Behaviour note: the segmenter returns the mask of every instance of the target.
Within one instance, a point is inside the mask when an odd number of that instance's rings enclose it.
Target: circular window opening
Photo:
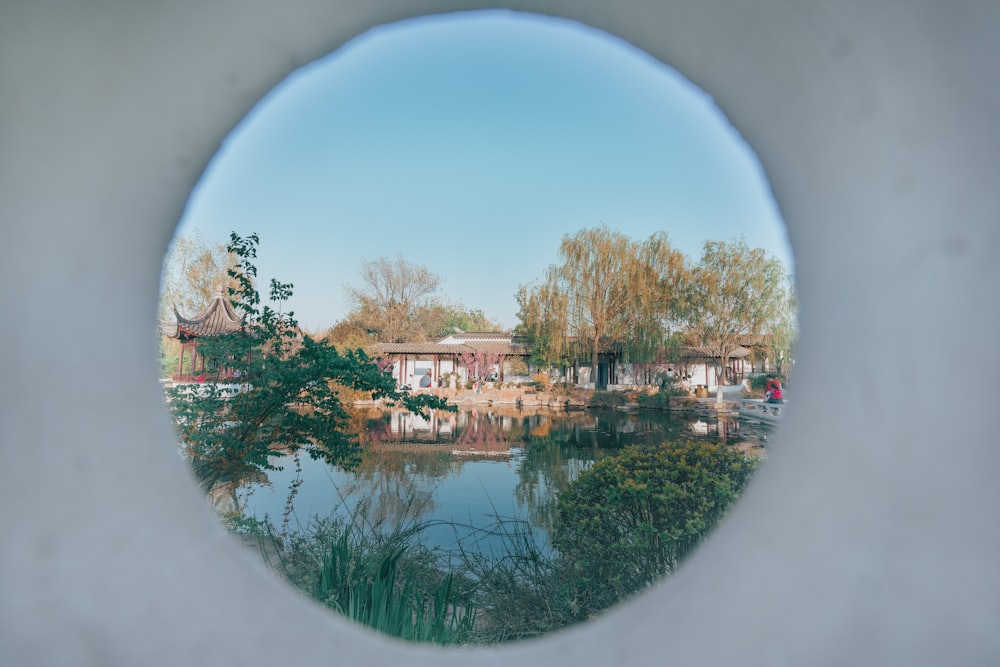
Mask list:
[[[221,149],[193,193],[165,262],[161,304],[161,372],[182,450],[222,520],[296,589],[358,622],[405,639],[451,644],[486,644],[538,636],[593,617],[677,569],[738,497],[763,459],[788,403],[796,336],[793,265],[782,222],[757,159],[707,96],[663,65],[618,40],[574,23],[511,13],[485,12],[409,21],[375,30],[290,77],[256,107]]]

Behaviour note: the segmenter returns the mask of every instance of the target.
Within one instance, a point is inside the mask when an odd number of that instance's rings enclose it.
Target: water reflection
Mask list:
[[[767,439],[766,427],[750,426],[731,417],[715,420],[680,418],[659,412],[624,413],[619,411],[522,411],[511,408],[441,412],[425,417],[400,411],[364,410],[356,413],[352,426],[360,433],[364,452],[358,469],[350,473],[307,457],[276,456],[273,462],[284,470],[270,472],[266,480],[250,480],[236,488],[233,496],[244,516],[266,517],[277,526],[283,521],[305,525],[313,516],[347,515],[368,525],[399,525],[417,521],[432,522],[422,534],[426,545],[451,550],[461,541],[466,548],[488,549],[491,541],[477,532],[495,524],[500,517],[525,520],[541,545],[547,546],[555,522],[557,494],[603,454],[634,444],[657,444],[666,440],[706,440],[754,448]]]

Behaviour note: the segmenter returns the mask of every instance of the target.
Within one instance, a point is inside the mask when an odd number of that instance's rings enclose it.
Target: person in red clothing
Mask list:
[[[767,381],[765,394],[767,403],[783,403],[783,392],[780,382],[776,379],[769,376]]]

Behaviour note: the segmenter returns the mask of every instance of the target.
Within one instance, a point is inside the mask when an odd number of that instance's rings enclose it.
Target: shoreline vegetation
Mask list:
[[[602,457],[559,495],[559,523],[550,552],[537,543],[526,520],[497,516],[493,525],[476,528],[473,536],[451,551],[432,550],[420,542],[421,530],[440,523],[405,519],[393,525],[374,524],[366,517],[313,517],[305,526],[236,516],[227,517],[228,528],[258,550],[269,568],[306,596],[360,624],[398,638],[444,645],[488,645],[533,638],[588,620],[674,572],[733,505],[761,463],[764,451],[759,443],[713,444],[701,442],[664,442],[654,446],[631,446],[612,456]],[[605,392],[559,386],[549,391],[484,387],[482,391],[441,389],[421,390],[458,406],[537,410],[642,409],[726,412],[731,406],[709,399],[644,392]],[[477,536],[502,537],[502,548],[482,554],[476,547]],[[356,401],[357,406],[379,405],[378,401]],[[412,498],[403,500],[416,511],[418,503]]]

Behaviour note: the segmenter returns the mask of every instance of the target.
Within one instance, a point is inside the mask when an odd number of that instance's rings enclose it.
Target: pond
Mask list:
[[[542,550],[550,549],[549,534],[555,522],[557,494],[601,455],[634,444],[656,444],[668,440],[703,440],[733,444],[747,441],[765,443],[769,428],[727,417],[714,421],[656,411],[624,412],[612,410],[536,411],[491,408],[482,410],[438,411],[426,418],[403,411],[372,409],[360,411],[355,420],[364,450],[359,468],[350,473],[304,454],[273,457],[272,463],[283,468],[263,479],[237,487],[234,498],[244,516],[270,520],[276,527],[286,520],[292,529],[304,526],[314,517],[353,517],[375,527],[425,522],[421,537],[426,546],[448,552],[460,547],[485,553],[503,547],[503,532],[516,528],[530,532]]]

